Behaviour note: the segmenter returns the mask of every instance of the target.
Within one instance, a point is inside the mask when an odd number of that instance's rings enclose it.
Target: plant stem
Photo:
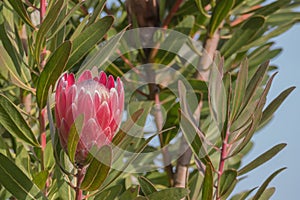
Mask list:
[[[216,189],[216,199],[219,200],[220,198],[218,192],[218,188],[220,187],[220,183],[221,177],[224,171],[225,162],[227,158],[228,154],[228,148],[229,146],[228,141],[230,133],[230,126],[228,126],[226,132],[225,137],[222,143],[221,153],[220,158],[218,174],[218,179]]]
[[[77,182],[75,190],[76,194],[76,196],[75,200],[82,200],[83,198],[83,192],[80,188],[81,183],[84,177],[84,168],[79,168],[77,174],[76,173]]]
[[[164,146],[164,143],[163,138],[161,134],[159,134],[159,139],[162,152],[163,160],[165,168],[164,166],[164,168],[169,178],[169,182],[170,186],[172,186],[174,181],[173,174],[172,166],[171,164],[171,160],[167,146]],[[157,91],[155,94],[155,122],[159,133],[163,128],[163,124],[162,126],[163,120],[163,119],[161,107],[161,103],[159,98],[159,94]]]
[[[40,23],[41,25],[43,21],[45,16],[46,10],[46,0],[40,0]],[[40,69],[42,70],[44,67],[46,63],[45,56],[46,58],[46,54],[47,52],[46,47],[44,47],[40,56],[41,58]]]
[[[180,6],[183,1],[184,0],[177,0],[170,11],[168,15],[164,21],[163,24],[163,28],[167,28],[169,24],[171,21],[171,20],[176,13]]]

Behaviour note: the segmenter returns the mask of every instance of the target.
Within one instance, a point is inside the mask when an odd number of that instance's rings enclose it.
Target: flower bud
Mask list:
[[[77,125],[75,126],[82,126],[76,130],[80,129],[79,138],[75,155],[75,160],[76,164],[83,165],[86,161],[90,149],[94,146],[100,148],[104,145],[110,144],[121,122],[124,103],[124,91],[123,84],[119,78],[115,81],[111,75],[107,77],[107,76],[104,72],[100,72],[99,76],[93,78],[91,71],[85,70],[80,76],[76,82],[74,74],[64,74],[60,79],[56,88],[55,101],[55,112],[56,124],[61,145],[63,149],[67,152],[67,148],[70,128],[74,123],[78,116],[83,116],[83,124]]]

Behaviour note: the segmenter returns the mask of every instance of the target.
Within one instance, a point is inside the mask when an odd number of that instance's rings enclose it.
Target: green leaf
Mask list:
[[[209,16],[205,10],[204,6],[202,2],[202,0],[195,0],[196,3],[199,10],[201,14],[207,18],[208,16],[209,18]]]
[[[63,20],[59,22],[59,25],[58,23],[57,28],[56,27],[53,33],[52,31],[51,35],[53,36],[49,37],[49,40],[57,34],[66,24],[75,13],[84,3],[84,1],[80,2],[73,7],[72,8],[66,15],[65,14]],[[54,27],[53,28],[54,30]]]
[[[48,178],[49,172],[44,170],[45,171],[40,171],[40,172],[34,175],[33,179],[33,183],[41,190],[43,190],[44,189]]]
[[[235,0],[227,0],[225,1],[219,1],[216,5],[212,13],[212,15],[209,26],[209,31],[208,31],[210,36],[212,37],[215,32],[218,28],[224,19],[227,17],[231,10],[235,2]]]
[[[239,176],[244,174],[254,169],[263,164],[272,158],[280,152],[286,145],[287,144],[281,143],[283,144],[279,144],[273,147],[264,153],[248,164],[238,171],[238,174]]]
[[[230,200],[244,200],[257,188],[253,188],[253,189],[245,191],[242,192],[233,196]]]
[[[166,189],[153,193],[150,195],[148,197],[149,200],[171,200],[169,199],[176,200],[180,200],[188,195],[189,192],[188,189],[184,188],[170,188]]]
[[[211,164],[209,162],[206,166],[206,168],[203,182],[202,189],[202,199],[208,200],[212,200],[213,198],[214,183],[213,176],[213,168]]]
[[[111,147],[107,146],[103,146],[100,150],[94,154],[92,160],[87,170],[85,176],[81,185],[80,188],[86,191],[93,191],[98,189],[102,184],[108,175],[109,172],[112,159],[112,151]]]
[[[260,198],[261,197],[268,186],[269,184],[273,179],[274,178],[281,172],[287,168],[282,168],[276,171],[267,178],[265,182],[261,185],[254,197],[253,196],[252,200],[259,200]]]
[[[233,185],[235,185],[237,175],[237,171],[232,169],[227,169],[229,170],[225,170],[221,176],[219,188],[219,196],[223,196],[230,190]]]
[[[27,143],[33,146],[39,147],[40,146],[31,129],[28,125],[15,105],[6,97],[2,94],[0,94],[0,124],[11,134],[15,137],[22,140]]]
[[[264,63],[258,68],[258,69],[252,78],[249,82],[247,86],[246,92],[243,101],[243,107],[245,107],[254,96],[255,96],[256,92],[259,88],[268,70],[269,65],[269,61],[268,61]]]
[[[243,24],[241,28],[236,31],[233,35],[221,48],[221,54],[226,58],[230,56],[235,53],[245,45],[249,44],[257,34],[258,30],[262,28],[265,21],[265,18],[261,16],[255,16],[253,17],[252,17]]]
[[[36,36],[35,47],[35,57],[38,64],[40,63],[40,55],[43,44],[44,46],[46,36],[47,34],[51,29],[51,28],[54,24],[60,13],[62,8],[63,8],[64,0],[57,0],[51,9],[49,9],[49,11],[47,15],[41,25],[38,31]]]
[[[76,119],[75,121],[70,128],[70,130],[68,136],[68,142],[67,146],[68,154],[69,157],[71,162],[74,163],[75,163],[75,156],[78,143],[80,139],[79,135],[81,132],[80,128],[81,129],[83,125],[84,116],[83,115],[79,115]],[[79,127],[79,131],[78,129]]]
[[[35,199],[46,199],[43,195],[43,194],[39,189],[14,163],[2,154],[0,154],[0,183],[12,194],[18,199],[30,200]]]
[[[108,65],[105,65],[106,62],[110,60],[110,56],[116,52],[116,49],[119,45],[119,43],[122,37],[123,37],[124,31],[122,31],[117,35],[112,38],[100,49],[90,57],[88,57],[88,59],[85,64],[81,67],[78,73],[79,74],[81,74],[84,70],[88,69],[92,69],[95,66],[104,70]]]
[[[111,16],[107,16],[103,18],[92,24],[85,29],[84,30],[81,34],[72,41],[73,46],[70,58],[67,64],[66,69],[69,69],[82,59],[84,55],[85,55],[101,40],[110,28],[113,23],[114,18]]]
[[[119,196],[118,200],[129,200],[136,199],[136,198],[138,195],[139,191],[139,187],[131,187],[129,188]]]
[[[24,82],[20,76],[17,69],[15,68],[18,67],[14,65],[14,63],[9,55],[2,45],[0,45],[0,68],[2,76],[3,76],[8,79],[12,82],[19,87],[24,89],[28,91],[34,92],[33,88],[32,88],[24,83]]]
[[[138,180],[140,184],[142,192],[143,192],[145,196],[147,196],[155,192],[157,192],[157,191],[153,184],[146,178],[142,176],[138,177]]]
[[[240,67],[240,68],[235,85],[234,97],[233,98],[231,114],[230,119],[231,119],[230,121],[234,120],[236,114],[238,113],[243,101],[243,99],[245,95],[247,85],[248,71],[248,61],[249,60],[245,59],[241,62]]]
[[[122,185],[116,185],[111,187],[107,189],[106,189],[95,196],[94,200],[110,200],[114,199],[118,197],[122,189]]]
[[[106,0],[98,0],[97,4],[94,7],[93,13],[92,14],[89,19],[89,21],[87,25],[88,26],[92,24],[96,21],[97,21],[97,18],[99,18],[100,14],[104,7],[106,3]]]
[[[62,45],[58,47],[54,53],[51,56],[47,62],[39,78],[37,86],[37,100],[39,108],[43,108],[46,104],[48,93],[50,86],[54,86],[56,81],[61,75],[64,70],[66,64],[70,55],[71,47],[72,46],[70,41],[65,41]]]
[[[15,11],[16,11],[20,18],[28,25],[32,28],[35,29],[34,25],[33,25],[27,12],[22,1],[20,0],[8,0],[9,2],[12,6],[14,10]]]
[[[260,124],[264,124],[266,122],[272,117],[274,113],[279,107],[283,102],[295,88],[296,87],[290,87],[277,96],[267,107],[263,112],[262,118]]]
[[[271,187],[271,188],[266,189],[262,194],[259,199],[260,200],[268,200],[272,197],[275,192],[276,188],[275,190],[275,187]],[[253,198],[248,199],[251,200],[253,200]]]

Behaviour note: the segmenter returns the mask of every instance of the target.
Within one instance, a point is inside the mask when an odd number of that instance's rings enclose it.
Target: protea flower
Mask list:
[[[64,74],[59,81],[56,90],[55,98],[56,102],[55,109],[56,124],[61,145],[63,149],[67,152],[68,139],[70,128],[78,116],[83,115],[84,118],[78,143],[75,156],[75,163],[82,166],[86,161],[89,151],[93,146],[97,146],[99,148],[110,143],[120,124],[123,110],[124,98],[124,92],[123,85],[119,77],[116,82],[112,76],[107,76],[104,72],[100,72],[99,76],[93,78],[91,71],[87,70],[81,74],[77,81],[75,79],[74,74]]]

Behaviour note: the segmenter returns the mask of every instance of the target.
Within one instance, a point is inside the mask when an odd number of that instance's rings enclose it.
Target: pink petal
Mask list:
[[[106,86],[109,90],[110,90],[110,89],[115,87],[114,79],[113,76],[109,75],[108,80]]]
[[[67,81],[67,88],[68,88],[74,84],[75,82],[75,78],[73,73],[69,74],[67,74],[67,76],[65,80]]]
[[[67,144],[69,132],[70,128],[64,119],[62,119],[61,122],[61,128],[59,130],[59,135],[58,133],[60,140],[61,146],[65,149],[67,148]]]
[[[66,94],[66,107],[69,108],[74,101],[76,96],[77,89],[76,85],[72,85],[69,89]]]
[[[101,104],[101,105],[98,109],[96,113],[97,120],[99,124],[100,128],[101,132],[102,131],[107,128],[111,119],[111,115],[109,107],[106,101]]]
[[[87,70],[83,72],[78,79],[77,83],[79,83],[87,80],[91,80],[92,78],[92,74],[90,70]]]
[[[83,95],[78,97],[78,102],[77,107],[78,105],[78,110],[79,114],[84,114],[85,123],[88,119],[95,117],[94,116],[94,107],[92,98],[90,93],[89,92]]]
[[[80,139],[88,150],[89,149],[96,143],[97,136],[98,138],[99,131],[99,127],[94,119],[90,119],[84,126],[81,133],[80,138]]]
[[[99,134],[97,139],[96,142],[97,146],[100,148],[105,145],[109,144],[111,140],[110,141],[111,133],[110,129],[109,127],[105,129],[103,133]]]
[[[110,91],[110,93],[109,106],[112,114],[115,114],[115,112],[119,106],[119,103],[118,96],[117,92],[115,88],[112,88]]]
[[[95,110],[99,110],[98,109],[100,106],[102,100],[100,95],[98,91],[96,91],[94,97],[94,106]]]
[[[64,117],[66,113],[66,96],[64,91],[62,91],[59,97],[57,103],[56,101],[57,108],[57,112],[59,116],[60,119],[64,118]]]
[[[77,117],[77,108],[74,102],[68,109],[66,114],[65,119],[68,125],[71,126],[74,122],[74,121]]]
[[[106,86],[107,78],[107,74],[106,76],[105,72],[101,71],[99,75],[99,83],[100,83]]]

